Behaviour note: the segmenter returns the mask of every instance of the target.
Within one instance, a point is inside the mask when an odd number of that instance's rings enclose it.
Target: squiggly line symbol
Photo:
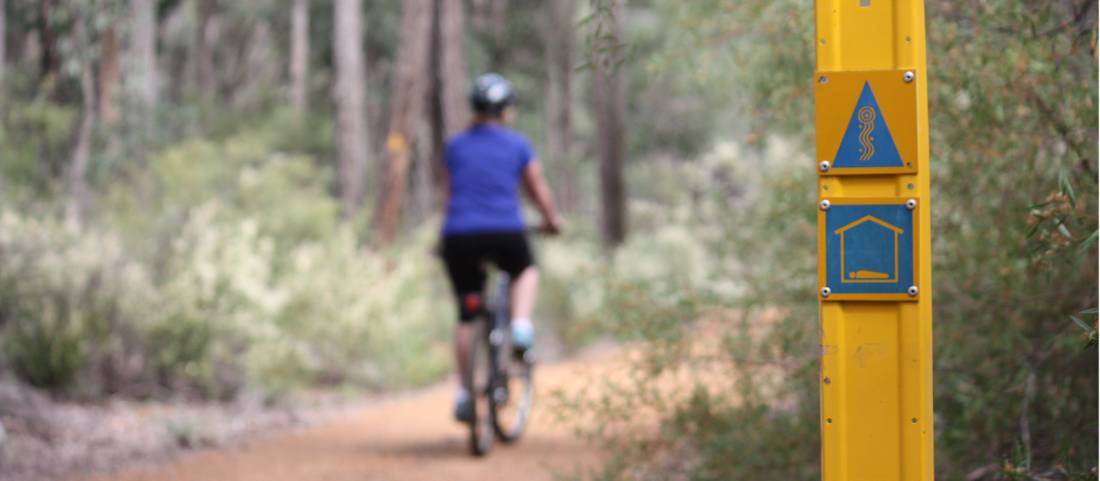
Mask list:
[[[861,152],[860,160],[866,161],[871,159],[875,152],[873,142],[874,138],[871,135],[874,129],[874,121],[877,115],[871,106],[865,106],[858,110],[858,119],[860,122],[860,130],[859,141],[863,148]]]

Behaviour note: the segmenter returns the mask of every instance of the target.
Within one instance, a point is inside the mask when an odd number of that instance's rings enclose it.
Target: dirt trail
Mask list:
[[[556,474],[572,473],[593,465],[598,456],[565,426],[555,421],[547,406],[550,392],[556,389],[577,390],[606,356],[599,354],[564,363],[540,366],[537,376],[538,388],[535,411],[528,433],[518,445],[505,446],[498,443],[488,458],[474,459],[467,455],[465,428],[450,419],[452,389],[448,386],[441,386],[411,395],[384,401],[351,415],[308,430],[279,434],[236,447],[190,453],[168,464],[90,478],[95,481],[230,481],[344,481],[432,481],[553,480]]]

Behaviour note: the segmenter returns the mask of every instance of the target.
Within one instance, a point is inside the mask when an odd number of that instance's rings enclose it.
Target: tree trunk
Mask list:
[[[309,49],[309,0],[294,0],[291,13],[291,42],[290,77],[291,83],[290,98],[295,113],[300,120],[306,111]]]
[[[546,155],[560,175],[555,183],[562,208],[566,211],[575,211],[577,194],[576,173],[571,159],[573,138],[572,123],[572,98],[573,64],[572,54],[573,42],[573,17],[575,0],[555,0],[545,4],[547,11],[547,21],[544,29],[545,57],[548,81],[546,100],[546,136],[547,144]]]
[[[0,86],[2,86],[6,56],[5,54],[6,50],[6,4],[5,0],[0,0]]]
[[[486,52],[488,59],[488,69],[495,71],[501,70],[506,63],[506,57],[511,51],[507,36],[507,25],[509,5],[509,0],[471,0],[471,19],[473,27],[480,35],[488,39],[486,47]],[[550,0],[541,3],[556,3],[557,0],[549,1]]]
[[[144,122],[151,121],[150,115],[155,108],[158,101],[158,85],[156,47],[156,18],[154,0],[130,0],[130,14],[133,22],[131,36],[131,45],[134,67],[131,74],[133,90],[143,111]]]
[[[435,0],[435,12],[433,25],[431,73],[432,85],[428,94],[430,103],[428,111],[431,121],[432,153],[431,169],[437,205],[445,199],[438,198],[442,192],[442,159],[444,144],[447,139],[464,129],[470,118],[466,86],[466,65],[464,52],[465,36],[465,15],[463,1]]]
[[[507,30],[508,13],[510,0],[492,0],[490,4],[490,16],[489,23],[493,41],[493,46],[490,50],[490,68],[495,71],[502,70],[507,62],[506,57],[511,51],[511,47],[508,43]]]
[[[437,0],[438,11],[439,44],[438,51],[438,77],[444,137],[449,137],[461,131],[468,122],[470,116],[467,96],[466,79],[467,75],[465,56],[465,19],[463,1]]]
[[[623,176],[624,150],[624,133],[623,120],[625,105],[622,82],[622,67],[619,63],[619,48],[609,48],[599,55],[594,67],[594,89],[597,112],[597,141],[600,160],[601,230],[604,245],[608,248],[617,247],[626,239],[626,220],[625,191]],[[623,16],[622,0],[610,0],[610,41],[616,47],[620,44]]]
[[[404,0],[401,24],[400,44],[396,61],[396,70],[392,80],[392,94],[390,106],[389,133],[386,145],[388,161],[388,170],[383,190],[384,195],[379,212],[378,241],[382,244],[389,244],[396,235],[400,218],[401,206],[405,196],[409,167],[410,141],[414,136],[418,118],[422,111],[424,93],[422,80],[427,69],[432,11],[432,0]]]
[[[58,49],[56,33],[51,22],[53,0],[41,0],[39,4],[38,27],[39,41],[41,45],[41,77],[48,85],[52,85],[58,78],[61,66],[61,57]]]
[[[104,124],[112,124],[118,120],[118,110],[115,101],[115,92],[120,80],[121,75],[119,49],[115,28],[113,26],[107,28],[101,36],[101,56],[98,77],[98,90],[97,95],[99,120]]]
[[[71,161],[67,174],[67,181],[69,192],[69,197],[66,204],[65,213],[66,227],[72,231],[80,231],[86,209],[88,193],[86,175],[90,154],[93,130],[96,113],[95,84],[92,71],[92,64],[90,60],[85,60],[81,75],[81,88],[83,99],[83,107],[81,119],[77,133]]]
[[[243,41],[241,60],[238,66],[242,75],[241,81],[235,84],[232,90],[228,91],[231,105],[245,109],[251,109],[262,104],[267,96],[264,94],[280,84],[282,56],[278,53],[274,47],[272,28],[270,21],[263,16],[255,20],[252,26],[248,31],[247,38]]]
[[[363,58],[361,15],[361,0],[334,0],[334,38],[335,72],[334,99],[336,106],[336,134],[338,166],[338,180],[342,211],[345,218],[349,219],[358,213],[364,193],[366,166],[370,150],[367,134],[365,102],[365,72]]]
[[[214,43],[212,25],[212,20],[217,9],[217,0],[197,0],[197,21],[195,26],[193,42],[194,62],[193,81],[201,96],[213,96],[216,87],[214,63]]]
[[[6,13],[6,4],[5,0],[0,0],[0,98],[5,98],[3,86],[4,86],[4,82],[5,66],[7,58],[6,54],[6,22],[7,18]],[[3,106],[4,100],[0,99],[0,110]],[[0,178],[0,182],[4,179]]]
[[[414,196],[416,203],[416,212],[418,216],[425,217],[435,213],[439,204],[434,202],[444,200],[435,198],[440,196],[440,182],[436,176],[441,168],[438,164],[438,159],[433,157],[433,148],[432,121],[428,107],[428,102],[423,102],[415,128],[416,139],[414,143],[415,153],[415,164]],[[430,97],[425,87],[421,93],[427,101]]]

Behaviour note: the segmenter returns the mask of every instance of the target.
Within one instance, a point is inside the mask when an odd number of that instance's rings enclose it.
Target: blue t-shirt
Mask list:
[[[450,192],[443,229],[443,235],[494,232],[521,232],[526,229],[521,213],[518,189],[522,172],[534,158],[533,148],[524,136],[506,127],[495,124],[479,124],[451,139],[446,146],[443,160],[450,175]]]

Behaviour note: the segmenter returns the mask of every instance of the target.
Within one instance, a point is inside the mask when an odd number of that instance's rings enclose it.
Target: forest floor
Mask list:
[[[552,480],[593,467],[600,460],[597,452],[576,436],[570,426],[557,420],[548,405],[555,392],[579,390],[612,354],[609,349],[597,349],[572,360],[541,365],[537,373],[537,404],[526,436],[516,445],[496,445],[487,458],[475,459],[467,454],[466,429],[451,418],[453,388],[449,383],[368,403],[313,426],[254,436],[218,448],[202,448],[152,464],[110,472],[68,478],[86,481],[191,481],[237,480],[241,481],[342,480],[371,481],[436,480],[459,481],[522,480],[529,481]]]

